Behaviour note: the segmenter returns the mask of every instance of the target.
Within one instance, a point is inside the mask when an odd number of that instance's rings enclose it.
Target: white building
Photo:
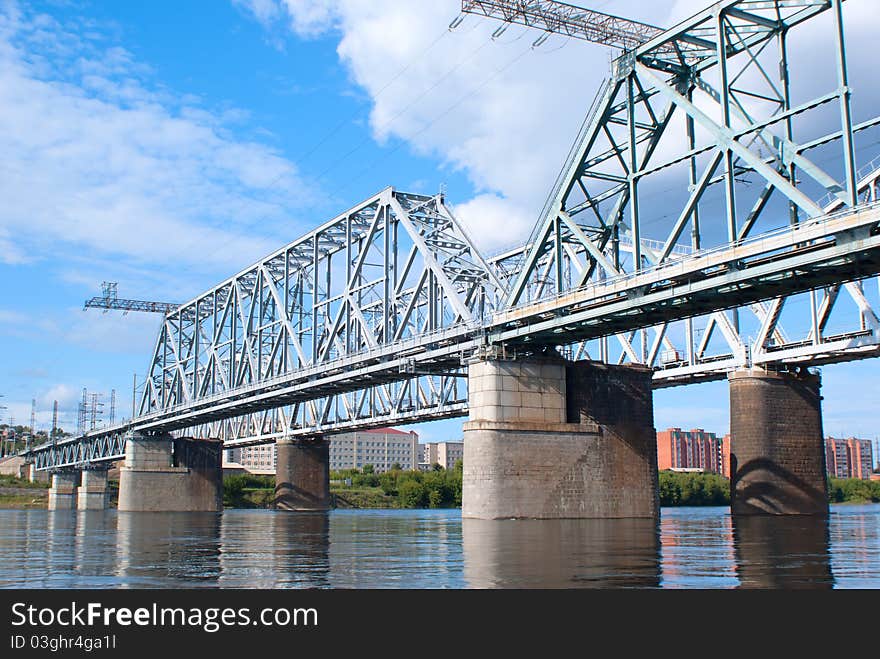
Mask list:
[[[362,469],[364,465],[371,464],[377,473],[388,471],[397,463],[404,470],[413,470],[417,468],[421,456],[419,450],[418,435],[415,431],[406,432],[391,428],[383,428],[342,434],[333,436],[330,442],[330,470],[336,470],[357,468]]]
[[[445,442],[427,443],[422,445],[421,469],[430,469],[436,464],[438,464],[446,469],[452,469],[455,465],[456,461],[463,460],[463,441],[456,442]]]
[[[416,469],[422,456],[416,432],[405,432],[391,428],[382,428],[335,435],[330,438],[330,470],[361,468],[367,464],[372,465],[375,472],[379,473],[390,470],[393,465],[398,464],[405,470]],[[275,473],[277,461],[275,443],[230,449],[225,452],[225,464],[239,464],[249,472],[262,474]]]
[[[227,463],[231,466],[235,465],[236,463],[251,473],[267,475],[275,473],[277,457],[275,443],[235,448],[227,451]]]

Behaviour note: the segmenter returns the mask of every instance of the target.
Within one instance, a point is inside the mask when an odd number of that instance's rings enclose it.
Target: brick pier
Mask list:
[[[827,514],[828,508],[819,376],[808,373],[776,373],[753,369],[730,374],[731,464],[731,510],[734,515],[774,514]]]

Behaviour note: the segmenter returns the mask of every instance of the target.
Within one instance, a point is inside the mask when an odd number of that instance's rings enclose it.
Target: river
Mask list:
[[[644,520],[462,520],[459,510],[339,510],[326,514],[301,514],[259,510],[227,510],[219,514],[183,513],[119,513],[115,511],[51,512],[39,510],[0,510],[0,588],[190,588],[194,587],[255,588],[658,588],[880,588],[880,504],[833,506],[829,518],[761,517],[732,520],[728,507],[663,509],[659,524]]]

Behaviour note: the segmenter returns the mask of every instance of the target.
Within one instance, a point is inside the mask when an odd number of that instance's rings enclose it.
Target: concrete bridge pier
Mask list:
[[[642,367],[614,366],[586,361],[568,362],[555,355],[515,360],[481,360],[470,363],[468,376],[470,419],[464,426],[463,517],[485,519],[526,518],[657,518],[659,514],[658,478],[656,464],[656,436],[653,423],[651,371]]]
[[[280,510],[301,511],[325,511],[330,509],[329,472],[329,441],[320,438],[282,439],[276,442],[277,463],[276,468],[275,507]]]
[[[29,463],[27,466],[26,478],[32,483],[39,482],[46,482],[50,479],[50,475],[48,471],[38,471],[33,463]]]
[[[222,440],[199,440],[187,438],[173,438],[167,433],[152,435],[134,433],[126,440],[126,458],[120,472],[119,511],[156,512],[160,511],[213,512],[222,510],[222,468],[221,464]]]
[[[103,510],[107,508],[108,500],[108,466],[100,466],[98,467],[91,467],[83,470],[81,474],[81,483],[78,489],[77,508],[80,510]]]
[[[731,439],[731,510],[734,515],[828,515],[824,443],[821,409],[820,377],[803,370],[799,372],[772,372],[754,368],[733,373],[729,376]]]
[[[49,491],[48,504],[48,510],[52,511],[59,510],[75,510],[77,501],[76,493],[79,482],[79,471],[70,469],[58,471],[52,474],[52,479]]]

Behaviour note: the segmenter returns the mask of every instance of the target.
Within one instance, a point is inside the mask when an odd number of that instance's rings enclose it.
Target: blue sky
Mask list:
[[[600,47],[554,37],[537,49],[529,47],[536,35],[515,27],[494,41],[488,37],[497,25],[471,17],[452,33],[446,27],[458,13],[458,1],[205,0],[134,2],[74,0],[0,1],[0,192],[4,200],[0,213],[0,384],[3,421],[27,422],[32,397],[38,400],[37,428],[50,424],[52,400],[60,401],[62,426],[73,428],[79,391],[117,392],[121,417],[129,415],[132,374],[145,372],[159,320],[151,315],[83,312],[83,300],[99,293],[102,280],[118,281],[120,297],[177,301],[188,299],[311,228],[388,185],[415,192],[434,192],[444,184],[455,210],[487,253],[509,246],[528,233],[607,66],[609,54]],[[828,433],[876,437],[876,360],[824,368],[825,423]],[[726,383],[659,391],[655,397],[656,426],[694,426],[725,434],[728,424]],[[593,2],[591,6],[666,26],[705,4],[700,1],[612,2]],[[460,438],[460,420],[416,427],[425,440]],[[851,0],[856,15],[868,5]]]

